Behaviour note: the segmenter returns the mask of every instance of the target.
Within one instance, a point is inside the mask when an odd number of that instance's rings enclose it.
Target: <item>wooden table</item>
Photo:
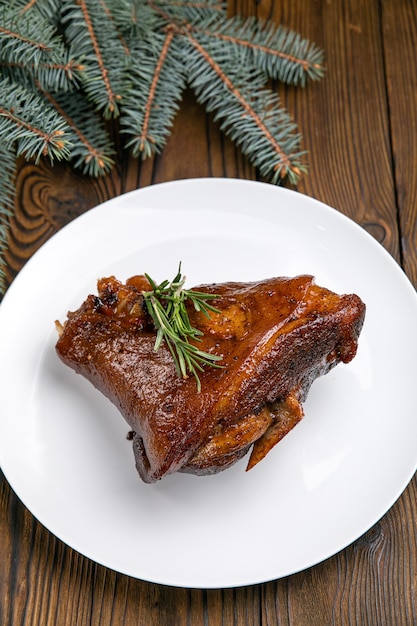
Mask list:
[[[377,524],[351,546],[317,566],[287,578],[250,587],[221,590],[191,590],[161,586],[130,578],[98,565],[70,549],[45,530],[23,506],[1,474],[0,481],[0,623],[6,625],[155,625],[214,626],[219,624],[321,626],[330,624],[405,625],[417,624],[417,485],[415,478],[389,512]],[[368,230],[398,261],[416,287],[417,283],[417,55],[417,3],[413,0],[259,0],[233,0],[230,10],[270,18],[298,31],[325,49],[327,72],[323,81],[309,84],[305,90],[278,87],[284,102],[299,125],[308,152],[309,174],[303,177],[297,190],[333,206]],[[168,144],[161,157],[142,163],[121,158],[112,174],[98,181],[80,177],[64,165],[53,169],[21,163],[17,179],[16,214],[11,223],[10,248],[7,258],[9,282],[40,244],[69,220],[104,200],[129,190],[168,180],[202,176],[256,178],[256,174],[230,142],[225,140],[204,110],[187,94]]]

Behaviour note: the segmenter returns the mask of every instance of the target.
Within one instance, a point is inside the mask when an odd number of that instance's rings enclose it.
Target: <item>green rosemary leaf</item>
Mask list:
[[[152,319],[157,332],[154,348],[156,352],[164,341],[172,355],[178,375],[186,379],[189,374],[194,375],[197,382],[197,390],[201,391],[201,384],[198,373],[204,371],[204,366],[222,367],[218,364],[222,357],[199,349],[191,340],[198,342],[203,334],[201,330],[192,326],[188,313],[186,302],[188,301],[192,303],[196,311],[202,311],[207,317],[212,312],[217,313],[221,312],[206,301],[216,299],[217,294],[211,294],[190,290],[184,290],[185,276],[181,275],[181,262],[178,271],[173,281],[165,280],[159,284],[147,274],[145,275],[150,284],[152,290],[142,292],[148,313]]]

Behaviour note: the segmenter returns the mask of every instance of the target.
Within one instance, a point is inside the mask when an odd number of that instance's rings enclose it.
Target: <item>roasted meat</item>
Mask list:
[[[358,338],[364,321],[365,305],[357,295],[339,295],[316,285],[312,276],[302,275],[294,278],[274,278],[252,283],[233,282],[198,286],[199,291],[216,294],[215,305],[219,312],[206,316],[190,307],[188,313],[193,325],[203,332],[199,346],[202,350],[222,356],[221,368],[206,366],[200,376],[202,390],[198,392],[195,377],[182,378],[178,376],[171,353],[164,343],[155,351],[155,328],[144,306],[142,292],[151,288],[145,276],[135,276],[123,284],[113,277],[98,280],[98,295],[89,295],[77,311],[69,313],[66,322],[58,325],[60,334],[56,347],[59,357],[71,368],[84,376],[116,405],[130,427],[137,470],[144,482],[151,483],[170,473],[181,471],[201,475],[214,473],[227,468],[252,450],[248,464],[248,470],[258,463],[303,417],[302,405],[313,381],[341,362],[349,362],[356,354]]]

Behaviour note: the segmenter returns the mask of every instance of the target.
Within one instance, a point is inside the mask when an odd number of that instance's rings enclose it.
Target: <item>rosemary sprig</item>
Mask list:
[[[218,295],[183,289],[186,277],[181,275],[181,262],[178,271],[173,281],[165,280],[158,285],[148,274],[144,273],[151,286],[152,291],[142,291],[147,310],[154,323],[157,333],[154,350],[158,350],[164,340],[172,355],[178,375],[186,379],[190,373],[196,378],[198,391],[201,391],[201,383],[198,373],[203,371],[206,365],[221,367],[218,363],[222,357],[201,350],[189,340],[201,341],[202,331],[192,326],[188,314],[185,302],[190,301],[196,310],[209,317],[211,312],[217,313],[221,312],[208,302],[215,299]]]

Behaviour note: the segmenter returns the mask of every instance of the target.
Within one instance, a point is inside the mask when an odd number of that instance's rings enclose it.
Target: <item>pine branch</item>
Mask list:
[[[42,89],[63,92],[70,91],[80,87],[83,81],[84,71],[84,66],[76,59],[71,55],[68,49],[60,62],[53,63],[43,63],[39,64],[36,74],[36,80]]]
[[[99,0],[104,12],[109,20],[113,23],[119,41],[124,50],[125,54],[129,55],[130,51],[129,46],[124,36],[117,23],[114,13],[115,6],[111,2],[105,2],[105,0]]]
[[[14,207],[14,194],[15,196],[14,184],[16,157],[14,150],[9,149],[2,143],[0,143],[0,161],[2,165],[0,169],[0,296],[5,292],[5,281],[4,266],[5,264],[4,255],[7,249],[7,239],[9,227],[9,218],[12,216]]]
[[[68,135],[68,127],[62,118],[51,108],[45,105],[45,101],[38,95],[21,86],[12,83],[6,79],[1,79],[0,84],[0,143],[11,149],[16,145],[16,156],[22,155],[28,160],[33,159],[37,163],[41,157],[49,157],[50,161],[69,158],[70,154]]]
[[[18,13],[22,16],[30,15],[33,11],[37,12],[53,26],[56,27],[59,22],[62,2],[59,0],[14,0],[13,7],[16,13],[19,6]]]
[[[120,127],[127,147],[136,156],[148,157],[162,149],[168,137],[187,82],[220,127],[241,149],[262,176],[276,184],[286,178],[294,184],[305,169],[300,134],[275,92],[265,87],[269,79],[304,86],[307,81],[321,78],[324,72],[322,51],[297,33],[254,18],[227,17],[227,4],[221,0],[11,0],[0,0],[0,156],[7,165],[0,177],[0,269],[6,240],[7,214],[13,207],[11,187],[13,172],[9,162],[20,155],[36,162],[42,157],[67,160],[87,174],[97,176],[113,167],[113,148],[105,129],[104,120],[121,115]]]
[[[64,46],[61,38],[56,35],[56,30],[38,11],[31,13],[31,19],[25,19],[23,15],[14,11],[14,4],[11,8],[1,7],[0,12],[0,58],[2,62],[28,65],[36,68],[40,63],[57,62],[64,56]]]
[[[34,90],[39,86],[43,90],[67,92],[79,88],[82,81],[84,67],[75,59],[71,57],[69,51],[65,51],[65,55],[61,62],[51,63],[40,63],[36,68],[32,64],[0,62],[0,75],[28,88]]]
[[[126,53],[118,38],[118,34],[113,19],[110,19],[108,13],[99,0],[79,0],[78,4],[70,4],[66,10],[62,20],[65,27],[65,34],[71,49],[83,58],[85,67],[83,84],[83,88],[87,96],[106,119],[119,116],[120,103],[125,88],[127,60]]]
[[[102,121],[96,112],[86,105],[82,94],[75,92],[69,94],[61,93],[54,96],[50,93],[43,92],[45,97],[68,125],[68,140],[71,146],[70,151],[70,158],[75,168],[81,169],[84,174],[96,177],[102,175],[111,170],[114,163],[112,157],[115,151],[109,136],[103,125]]]
[[[107,0],[107,6],[117,27],[122,37],[126,42],[128,48],[136,43],[143,37],[147,38],[151,32],[160,32],[162,28],[166,25],[166,21],[150,6],[151,3],[147,0]]]
[[[169,134],[185,84],[185,76],[184,69],[174,30],[169,28],[165,36],[157,35],[151,40],[144,40],[132,53],[132,69],[131,73],[132,87],[126,97],[123,108],[122,123],[122,132],[129,137],[126,147],[131,149],[134,156],[141,154],[145,158],[158,151],[163,147]]]
[[[230,43],[240,56],[240,62],[245,66],[252,65],[263,71],[268,77],[279,80],[288,84],[305,86],[307,79],[314,80],[320,79],[324,73],[323,59],[324,55],[322,50],[296,33],[281,26],[277,27],[273,24],[260,21],[253,17],[246,19],[237,16],[218,24],[213,30],[210,24],[203,24],[193,29],[205,37],[207,42],[216,39],[228,44]]]
[[[196,94],[198,101],[205,105],[207,110],[214,113],[215,120],[220,122],[220,127],[240,148],[262,175],[268,177],[275,183],[287,176],[292,184],[297,181],[300,174],[305,168],[301,161],[302,153],[299,148],[300,136],[295,132],[296,127],[285,110],[281,108],[278,96],[273,92],[263,88],[263,77],[256,70],[228,65],[228,58],[221,64],[214,59],[210,51],[203,46],[190,32],[184,34],[190,45],[190,52],[187,58],[187,73],[190,83]]]
[[[174,23],[181,28],[185,24],[198,24],[205,20],[207,24],[211,25],[227,18],[227,4],[221,0],[150,0],[150,6],[168,22]]]
[[[79,85],[83,69],[82,64],[71,55],[69,49],[65,45],[52,20],[56,20],[60,13],[60,0],[39,0],[27,2],[23,0],[15,0],[0,10],[0,67],[2,75],[29,88],[35,89],[35,80],[45,89],[64,90],[73,89]],[[42,37],[40,41],[40,32]]]

